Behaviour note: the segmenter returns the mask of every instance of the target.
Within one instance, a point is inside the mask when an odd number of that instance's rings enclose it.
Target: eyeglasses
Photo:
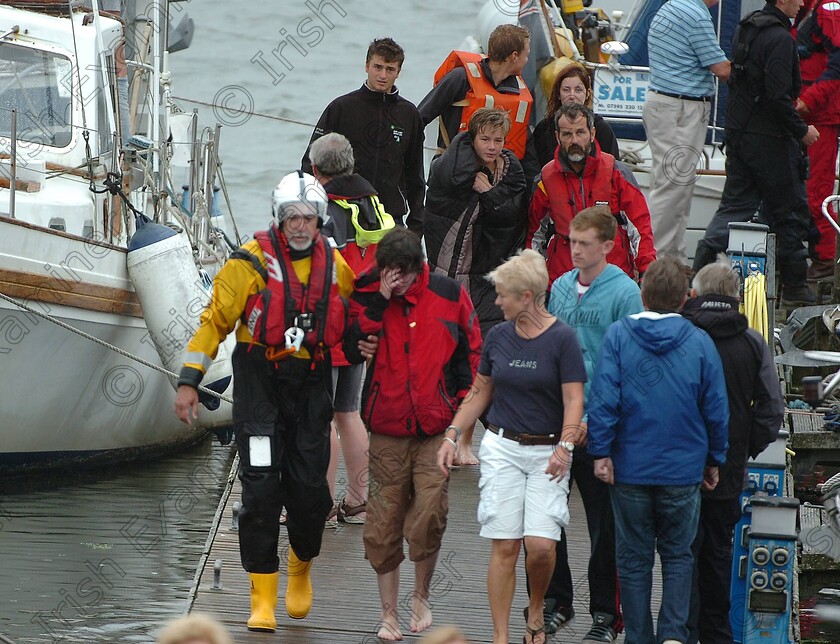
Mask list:
[[[291,215],[285,218],[283,222],[287,222],[293,226],[302,226],[314,222],[318,217],[314,215],[306,215],[294,214],[296,215]]]

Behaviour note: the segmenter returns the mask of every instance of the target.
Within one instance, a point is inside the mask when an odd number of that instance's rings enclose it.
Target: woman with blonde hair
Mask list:
[[[420,640],[420,644],[470,644],[462,630],[455,626],[447,625],[436,628],[430,632]]]
[[[216,619],[209,615],[200,613],[193,613],[187,616],[173,620],[162,630],[157,639],[157,644],[233,644],[233,640],[226,630]]]
[[[573,63],[560,70],[556,78],[547,101],[546,117],[536,126],[533,135],[535,147],[540,167],[551,161],[554,157],[557,146],[555,132],[554,115],[561,105],[570,102],[582,104],[594,110],[591,78],[586,68],[577,63]],[[606,152],[619,159],[619,147],[615,136],[609,124],[599,115],[595,113],[595,138],[602,152]]]
[[[480,471],[478,517],[482,536],[492,540],[487,586],[494,627],[493,644],[509,643],[509,621],[516,580],[516,565],[523,537],[528,554],[525,564],[530,578],[529,616],[524,644],[546,644],[542,602],[554,567],[556,543],[568,521],[569,467],[583,412],[583,387],[586,377],[582,353],[574,330],[545,311],[545,295],[548,285],[548,273],[543,257],[529,248],[505,262],[487,275],[494,284],[504,321],[489,330],[474,383],[446,432],[438,454],[438,464],[446,475],[455,460],[460,433],[472,427],[487,407],[487,428],[479,450]]]

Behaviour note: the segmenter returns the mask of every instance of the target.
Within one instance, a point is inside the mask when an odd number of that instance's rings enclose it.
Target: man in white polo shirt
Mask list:
[[[669,0],[658,11],[652,21],[648,35],[648,43],[651,77],[650,86],[643,112],[643,119],[652,155],[651,187],[648,200],[657,257],[671,255],[687,265],[686,245],[684,239],[695,179],[695,167],[701,157],[710,115],[711,97],[714,92],[714,76],[725,82],[730,76],[730,64],[719,44],[708,8],[717,4],[719,0]]]

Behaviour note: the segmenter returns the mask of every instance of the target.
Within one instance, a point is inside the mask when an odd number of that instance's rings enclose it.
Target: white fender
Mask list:
[[[476,39],[482,51],[486,53],[488,48],[489,36],[496,27],[502,24],[517,24],[520,4],[517,0],[488,0],[478,13],[477,22],[477,30]]]
[[[149,333],[148,337],[160,357],[162,365],[169,370],[178,373],[184,361],[184,356],[189,342],[198,327],[200,316],[209,301],[211,293],[206,280],[202,278],[195,264],[191,248],[185,236],[166,226],[146,222],[132,237],[127,256],[127,270],[141,305],[145,322]],[[232,371],[231,356],[235,341],[231,334],[219,347],[217,355],[202,381],[202,385],[221,393],[232,392]],[[200,410],[200,421],[203,426],[213,427],[231,423],[232,416],[231,404],[222,401],[218,408],[212,409],[219,400],[200,393],[203,404]]]

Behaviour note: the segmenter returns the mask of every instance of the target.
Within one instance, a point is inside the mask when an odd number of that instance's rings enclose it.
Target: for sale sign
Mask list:
[[[594,111],[602,116],[609,117],[641,117],[649,86],[650,74],[645,68],[614,68],[600,64],[595,70],[593,89]]]

